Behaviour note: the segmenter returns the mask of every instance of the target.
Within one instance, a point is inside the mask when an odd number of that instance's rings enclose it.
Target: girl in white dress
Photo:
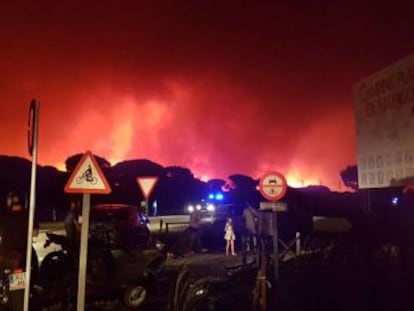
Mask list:
[[[224,238],[226,241],[226,255],[230,255],[229,254],[231,251],[231,255],[236,256],[236,254],[234,250],[234,242],[236,238],[234,231],[233,225],[232,218],[228,217],[225,226],[224,230],[225,232]]]

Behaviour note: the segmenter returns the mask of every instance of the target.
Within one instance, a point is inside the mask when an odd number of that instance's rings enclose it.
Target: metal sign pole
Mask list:
[[[82,215],[81,234],[81,239],[79,261],[78,286],[77,305],[77,311],[84,311],[85,297],[86,274],[87,270],[87,259],[88,245],[89,225],[90,203],[90,193],[83,193]]]
[[[81,236],[79,258],[78,283],[77,311],[84,311],[87,267],[88,240],[89,236],[90,199],[91,193],[103,194],[107,194],[111,192],[111,188],[93,155],[89,150],[88,150],[80,160],[70,176],[63,190],[68,193],[83,193],[82,213]]]
[[[371,195],[369,187],[367,190],[367,213],[370,214],[371,212]]]
[[[260,212],[259,215],[258,222],[259,220],[258,227],[258,235],[257,240],[256,261],[260,267],[262,256],[265,256],[263,252],[264,250],[263,244],[262,243],[264,235],[263,230],[263,212]]]
[[[30,191],[29,214],[28,224],[27,241],[26,257],[25,278],[24,301],[24,311],[28,311],[29,309],[30,286],[31,274],[32,248],[33,229],[34,217],[35,204],[36,184],[37,156],[38,132],[39,102],[32,100],[30,108],[29,121],[29,151],[32,156],[31,179]]]
[[[278,234],[277,215],[277,211],[272,211],[272,217],[273,237],[273,242],[274,270],[274,279],[275,283],[279,281],[279,254],[278,239],[279,241]]]

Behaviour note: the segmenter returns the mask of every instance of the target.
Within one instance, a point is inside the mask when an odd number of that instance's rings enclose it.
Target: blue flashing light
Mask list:
[[[392,205],[395,205],[393,206],[397,205],[399,200],[398,197],[393,197],[391,201]]]
[[[224,197],[222,193],[218,193],[215,195],[215,199],[218,200],[223,200]]]
[[[209,200],[210,199],[214,199],[214,193],[213,195],[212,193],[208,195]]]

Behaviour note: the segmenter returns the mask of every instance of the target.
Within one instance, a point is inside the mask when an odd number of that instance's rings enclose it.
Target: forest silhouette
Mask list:
[[[96,160],[105,176],[112,190],[109,195],[91,195],[91,204],[106,203],[121,203],[138,205],[145,200],[137,183],[137,177],[148,176],[158,177],[158,181],[149,199],[149,207],[156,199],[159,214],[163,215],[174,214],[183,214],[186,204],[206,199],[209,193],[221,191],[225,188],[223,204],[230,204],[240,211],[247,202],[259,207],[261,201],[266,201],[259,192],[258,187],[259,180],[245,175],[236,174],[228,176],[227,180],[215,179],[205,182],[195,177],[189,168],[174,166],[164,167],[147,159],[128,160],[112,165],[104,158],[95,155]],[[366,212],[371,209],[380,210],[389,206],[393,197],[401,195],[401,188],[397,187],[385,189],[357,190],[355,166],[350,166],[339,172],[345,185],[349,187],[350,191],[344,192],[334,192],[321,185],[298,188],[289,188],[283,201],[288,203],[289,209],[305,215],[348,216]],[[83,154],[69,156],[65,162],[66,171],[61,171],[51,166],[37,166],[36,197],[36,215],[40,220],[49,221],[53,219],[62,219],[67,209],[69,201],[78,195],[65,193],[64,188],[67,181]],[[19,157],[0,155],[0,188],[1,202],[5,202],[5,196],[11,191],[19,191],[28,194],[30,189],[31,167],[31,161]],[[231,186],[226,188],[230,180]]]

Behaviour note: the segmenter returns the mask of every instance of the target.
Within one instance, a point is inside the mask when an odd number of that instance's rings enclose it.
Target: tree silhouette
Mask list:
[[[65,167],[67,172],[72,172],[75,168],[79,161],[80,161],[84,154],[76,154],[67,158],[65,162]],[[103,158],[95,155],[94,156],[99,166],[103,169],[111,167],[111,166],[110,162]]]
[[[254,205],[258,205],[260,201],[260,197],[259,192],[256,188],[258,184],[258,181],[250,177],[245,175],[236,174],[228,177],[232,182],[234,184],[234,188],[229,191],[229,195],[232,201],[236,206],[236,212],[241,212],[245,206],[247,202]]]
[[[351,165],[353,166],[348,166],[343,170],[340,173],[342,179],[345,186],[353,190],[358,190],[358,177],[357,166],[355,165]]]
[[[222,189],[226,183],[226,181],[221,179],[212,179],[207,182],[207,183],[209,191],[212,192],[222,191]]]
[[[244,206],[248,202],[258,207],[263,198],[257,188],[258,180],[246,175],[234,174],[225,179],[214,179],[204,182],[195,177],[191,170],[185,167],[173,166],[164,167],[147,159],[127,160],[112,165],[104,158],[94,155],[112,190],[110,194],[103,196],[91,196],[91,205],[102,203],[122,203],[139,205],[144,199],[137,182],[137,177],[150,176],[158,177],[158,181],[149,198],[149,207],[156,199],[158,206],[158,213],[162,215],[183,213],[188,203],[207,199],[209,193],[224,192],[223,205],[232,206],[236,212],[241,211]],[[76,154],[66,158],[66,171],[60,171],[53,167],[47,166],[38,166],[36,205],[36,212],[44,221],[49,221],[52,215],[56,215],[60,221],[67,208],[70,195],[64,192],[64,187],[83,154]],[[4,198],[9,191],[20,190],[29,193],[31,167],[31,161],[22,158],[6,156],[0,156],[0,168],[2,172],[0,179],[0,198],[4,203]],[[354,190],[358,189],[356,166],[349,166],[341,172],[341,176],[346,186]],[[317,206],[321,207],[326,200],[326,196],[330,191],[325,187],[320,186],[312,192],[321,193],[321,200],[315,200]],[[303,200],[299,200],[296,205],[303,207],[309,207],[311,202],[310,198],[315,196],[306,191]],[[294,194],[287,192],[286,199]]]

